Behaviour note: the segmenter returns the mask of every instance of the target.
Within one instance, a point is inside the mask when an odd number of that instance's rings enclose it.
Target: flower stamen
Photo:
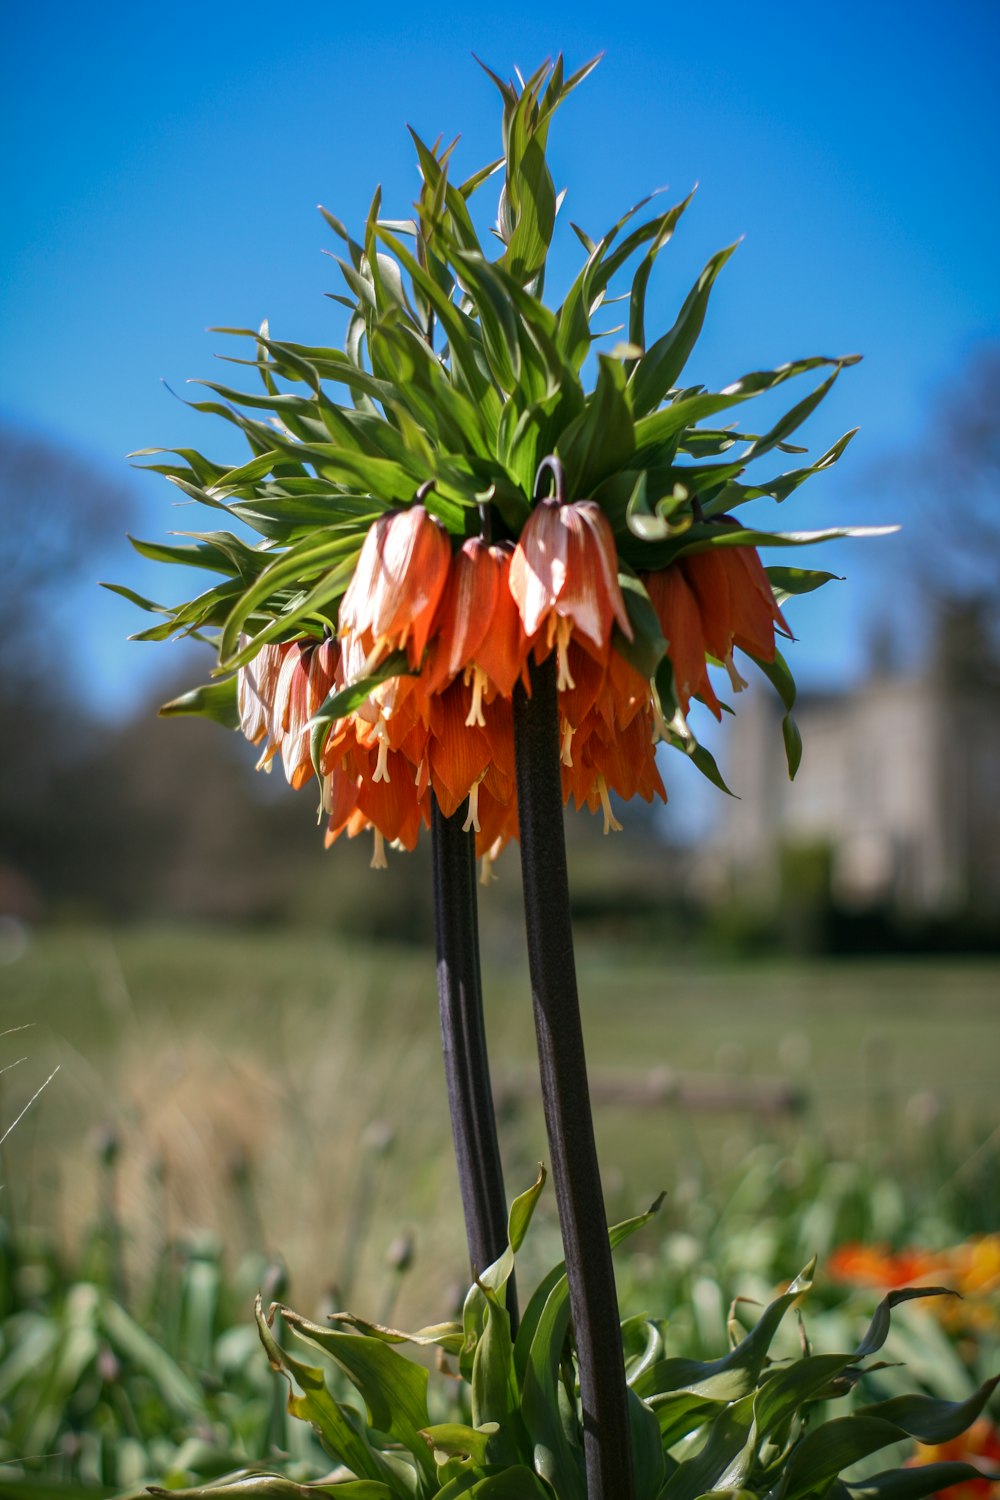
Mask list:
[[[623,826],[615,817],[612,810],[608,789],[603,774],[599,774],[596,781],[596,785],[604,817],[604,827],[603,831],[605,835],[612,831],[622,831]]]
[[[477,833],[481,832],[480,827],[478,811],[479,789],[482,777],[470,788],[468,800],[468,812],[463,827],[463,833],[473,830]]]
[[[723,664],[728,674],[733,691],[738,693],[746,689],[749,684],[741,675],[736,667],[731,649],[723,659]]]
[[[485,719],[483,715],[482,703],[483,693],[488,681],[487,677],[480,667],[471,663],[466,669],[464,675],[464,681],[467,686],[471,679],[472,689],[472,698],[470,710],[465,720],[466,727],[476,726],[485,728]]]
[[[571,690],[576,688],[576,684],[569,669],[568,656],[568,646],[572,630],[572,621],[567,617],[559,616],[557,620],[555,630],[558,670],[557,691]]]

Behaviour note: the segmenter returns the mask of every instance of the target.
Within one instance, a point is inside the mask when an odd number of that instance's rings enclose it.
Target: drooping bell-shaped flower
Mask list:
[[[717,718],[721,718],[721,707],[709,679],[705,658],[707,648],[698,604],[679,563],[662,570],[640,576],[657,615],[667,648],[673,674],[675,695],[682,712],[687,713],[691,697],[700,697]]]
[[[348,642],[357,641],[364,645],[367,670],[373,670],[390,652],[404,648],[411,666],[419,669],[437,608],[448,577],[451,552],[447,534],[421,504],[380,516],[368,531],[352,578],[341,602],[339,618],[341,633]]]
[[[292,643],[270,643],[264,645],[251,661],[239,669],[237,676],[237,699],[241,732],[251,744],[259,744],[267,737],[271,724],[276,687],[283,660]],[[241,648],[247,645],[247,637],[241,637]]]
[[[775,652],[774,627],[791,634],[777,606],[766,574],[754,548],[716,546],[702,552],[686,555],[681,563],[685,578],[695,596],[707,651],[725,666],[734,689],[738,691],[746,685],[735,666],[732,655],[734,646],[766,660],[773,660]]]
[[[330,692],[338,675],[340,651],[338,643],[333,638],[265,644],[251,662],[239,670],[237,691],[242,731],[254,743],[265,742],[259,766],[269,768],[270,761],[280,751],[286,778],[293,789],[300,789],[313,774],[307,725]]]
[[[533,638],[545,629],[535,655],[556,648],[558,659],[558,685],[560,690],[573,685],[568,658],[568,645],[572,636],[600,660],[606,660],[615,621],[629,640],[633,634],[618,581],[616,548],[610,524],[598,505],[588,500],[563,504],[556,500],[544,500],[535,507],[521,534],[511,562],[509,588],[519,610],[526,637]]]
[[[491,545],[481,538],[468,538],[453,557],[446,584],[433,626],[433,635],[420,687],[429,698],[440,692],[460,674],[469,691],[466,724],[484,726],[482,703],[491,700],[498,693],[508,697],[523,669],[530,645],[523,633],[517,608],[509,590],[509,575],[513,550],[510,544]]]

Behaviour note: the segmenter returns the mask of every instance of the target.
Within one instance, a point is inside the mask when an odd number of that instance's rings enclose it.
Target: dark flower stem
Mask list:
[[[507,1212],[487,1052],[481,986],[474,834],[463,830],[467,802],[451,817],[445,817],[432,797],[432,842],[438,991],[443,1054],[454,1143],[472,1273],[478,1276],[503,1253],[507,1245]],[[517,1322],[516,1290],[512,1278],[507,1287],[507,1306],[514,1332]]]
[[[531,697],[519,683],[514,693],[514,727],[521,854],[529,962],[545,1118],[566,1263],[580,1379],[588,1500],[631,1500],[634,1494],[626,1386],[617,1299],[591,1112],[574,962],[562,804],[555,655],[540,664],[531,663]]]

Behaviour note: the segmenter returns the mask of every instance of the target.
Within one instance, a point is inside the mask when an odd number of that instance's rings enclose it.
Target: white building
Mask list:
[[[781,853],[820,847],[828,850],[831,894],[838,905],[857,910],[888,907],[908,916],[945,917],[961,913],[1000,920],[1000,676],[985,644],[982,615],[967,608],[953,612],[943,624],[932,664],[918,673],[879,667],[851,694],[801,694],[795,709],[805,748],[797,780],[789,782],[781,745],[779,704],[766,689],[746,694],[727,748],[726,777],[740,801],[727,799],[709,853],[712,882],[766,906],[779,897]]]

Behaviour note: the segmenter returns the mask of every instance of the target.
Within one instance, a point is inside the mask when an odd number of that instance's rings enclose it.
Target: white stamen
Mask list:
[[[488,852],[482,856],[481,865],[480,884],[487,887],[495,878],[493,874],[493,859],[490,853]]]
[[[563,719],[560,755],[560,763],[568,767],[573,767],[572,750],[572,741],[575,731],[566,718]]]
[[[567,618],[559,617],[556,628],[556,636],[558,671],[557,690],[575,689],[576,685],[569,668],[567,651],[571,632],[571,621]]]
[[[723,660],[723,663],[729,676],[730,682],[734,692],[740,692],[748,687],[747,681],[743,679],[735,665],[731,649]]]
[[[373,783],[384,782],[389,783],[391,779],[389,773],[387,761],[389,750],[388,740],[380,735],[377,762],[372,778]]]
[[[479,780],[470,788],[468,813],[463,826],[463,832],[473,830],[477,833],[481,832],[478,814]]]
[[[385,840],[381,832],[376,828],[374,832],[374,852],[369,866],[373,869],[384,869],[388,867],[385,851]]]
[[[603,774],[599,774],[596,783],[604,818],[604,827],[603,831],[605,835],[612,831],[622,831],[622,825],[614,816],[611,806],[608,790]]]
[[[482,708],[482,695],[488,679],[482,669],[474,664],[466,670],[464,682],[468,683],[471,669],[472,695],[471,706],[465,722],[466,727],[478,726],[485,727],[485,721]]]

